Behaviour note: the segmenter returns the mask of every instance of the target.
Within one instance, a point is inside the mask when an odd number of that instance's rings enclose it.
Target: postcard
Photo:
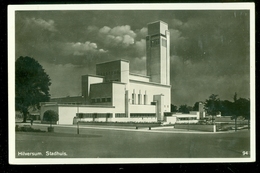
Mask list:
[[[187,163],[254,162],[256,158],[255,136],[255,3],[159,3],[149,4],[84,4],[50,5],[8,5],[8,52],[9,138],[9,164],[91,164],[132,163]]]

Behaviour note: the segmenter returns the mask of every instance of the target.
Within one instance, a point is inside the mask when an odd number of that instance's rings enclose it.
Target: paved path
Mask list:
[[[125,131],[130,131],[139,132],[158,133],[189,133],[204,134],[208,134],[227,133],[231,133],[235,131],[212,132],[208,132],[191,130],[183,129],[174,129],[173,126],[172,126],[152,127],[150,131],[148,127],[139,127],[137,130],[135,127],[131,126],[110,126],[92,125],[79,125],[79,129],[91,129],[102,130],[106,130]],[[54,127],[59,127],[72,128],[77,129],[77,125],[54,125]],[[50,125],[46,124],[35,124],[33,126],[43,127],[47,127]]]

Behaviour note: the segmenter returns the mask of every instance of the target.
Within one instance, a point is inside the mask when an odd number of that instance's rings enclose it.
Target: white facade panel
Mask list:
[[[129,94],[133,95],[132,94],[135,89],[135,92],[139,93],[139,90],[143,96],[146,92],[147,98],[147,104],[149,105],[154,101],[153,98],[154,95],[158,95],[163,94],[164,96],[164,103],[165,107],[164,108],[164,112],[170,112],[170,103],[171,91],[170,86],[154,85],[155,84],[137,82],[135,81],[130,81],[129,90]],[[131,110],[130,111],[131,113]]]
[[[131,111],[129,112],[134,113],[156,113],[156,106],[154,105],[130,105],[130,109]]]
[[[115,108],[111,107],[91,107],[77,106],[71,106],[67,105],[69,106],[59,106],[59,124],[72,124],[73,122],[73,118],[77,116],[75,115],[78,113],[112,113],[114,118],[114,113],[121,113],[123,112],[118,112]],[[100,119],[101,120],[106,118],[95,118],[95,121]]]
[[[59,107],[59,120],[58,124],[73,124],[73,119],[76,115],[78,108],[76,107]]]
[[[123,84],[119,84],[113,83],[113,88],[112,86],[113,92],[112,90],[113,94],[113,99],[112,97],[113,106],[117,107],[116,108],[116,111],[118,111],[118,113],[125,112],[125,85]]]

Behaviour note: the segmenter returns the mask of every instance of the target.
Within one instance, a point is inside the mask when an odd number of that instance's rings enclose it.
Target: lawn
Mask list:
[[[153,130],[145,132],[137,130],[135,131],[122,131],[98,129],[80,129],[80,134],[77,134],[76,128],[68,127],[61,127],[55,126],[55,133],[21,132],[16,132],[16,158],[33,158],[37,157],[46,158],[56,158],[54,157],[63,158],[244,158],[249,157],[250,151],[250,135],[248,130],[242,130],[237,132],[205,134],[189,133],[154,133]],[[36,156],[26,156],[18,155],[18,152],[27,152],[42,153],[42,155]],[[47,157],[46,152],[58,153],[62,153],[65,155],[54,156],[56,155],[48,156]],[[37,128],[45,129],[48,127],[42,127]],[[246,151],[246,155],[242,154]]]

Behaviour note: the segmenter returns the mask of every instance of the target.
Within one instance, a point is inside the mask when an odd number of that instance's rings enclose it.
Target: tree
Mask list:
[[[249,126],[250,118],[250,101],[249,99],[241,98],[237,99],[237,95],[236,92],[234,96],[233,109],[233,114],[232,119],[235,119],[235,130],[237,130],[237,119],[240,115],[241,116],[248,120],[248,124]]]
[[[15,109],[23,114],[23,122],[26,122],[28,112],[29,108],[38,108],[39,110],[39,103],[49,101],[50,97],[49,91],[49,87],[51,84],[49,76],[46,73],[40,64],[34,59],[26,56],[27,57],[20,57],[16,60],[15,65]]]
[[[196,102],[193,107],[192,110],[195,111],[199,111],[199,103],[201,102]]]
[[[172,104],[171,105],[171,112],[177,112],[178,110],[177,106],[176,106]]]
[[[189,113],[192,109],[192,107],[188,106],[186,104],[184,105],[180,105],[179,110],[178,108],[178,112],[187,113]]]
[[[212,123],[214,119],[213,116],[216,116],[220,111],[220,99],[216,97],[218,97],[218,95],[212,94],[213,95],[209,96],[209,99],[206,99],[204,107],[208,115],[212,115]]]
[[[233,102],[226,100],[222,101],[221,99],[220,104],[220,108],[221,116],[233,116]]]
[[[50,127],[52,127],[52,122],[57,122],[59,119],[58,113],[55,111],[51,110],[47,110],[46,112],[45,110],[43,117],[43,121],[49,121],[50,123]]]

